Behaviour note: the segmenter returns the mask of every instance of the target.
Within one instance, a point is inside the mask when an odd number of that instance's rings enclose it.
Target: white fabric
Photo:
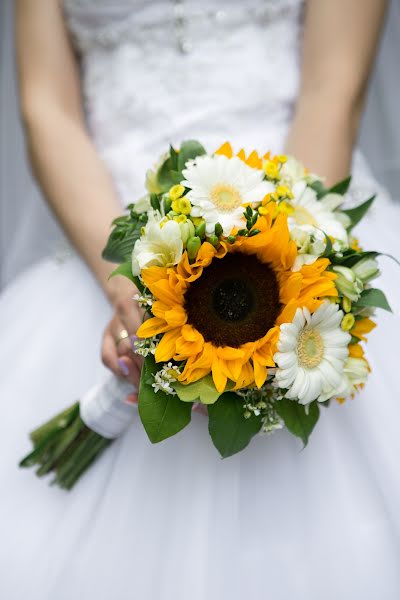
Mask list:
[[[115,441],[70,494],[49,486],[28,470],[17,470],[17,462],[30,448],[27,432],[74,401],[105,374],[98,358],[102,329],[111,312],[90,275],[78,259],[72,256],[63,263],[46,260],[19,277],[0,299],[0,397],[3,404],[0,423],[0,597],[9,600],[55,600],[132,600],[266,600],[338,600],[397,600],[400,596],[399,543],[400,520],[398,362],[398,341],[400,334],[399,269],[384,258],[382,281],[396,314],[379,313],[379,328],[371,334],[367,352],[374,370],[365,389],[355,400],[326,409],[306,450],[286,431],[255,439],[244,453],[222,461],[209,441],[205,417],[194,413],[189,428],[159,445],[151,445],[137,417],[122,437]],[[219,11],[235,6],[229,22],[216,14],[212,2],[169,2],[68,0],[68,17],[82,49],[83,86],[92,136],[112,173],[124,203],[141,194],[144,171],[169,141],[198,137],[211,149],[229,137],[236,145],[282,147],[296,95],[299,27],[301,7],[299,2],[219,2]],[[375,208],[358,232],[364,246],[400,255],[398,236],[400,212],[382,193]],[[356,156],[354,196],[359,199],[377,187],[361,156]],[[282,6],[262,19],[256,7]],[[180,12],[207,11],[191,16],[183,28]],[[180,52],[184,30],[192,52]]]
[[[133,417],[137,412],[135,405],[126,401],[126,397],[136,391],[134,387],[125,381],[114,376],[110,376],[105,382],[96,385],[86,392],[80,401],[80,415],[85,424],[91,429],[106,438],[111,439],[118,438],[127,428],[132,423]]]

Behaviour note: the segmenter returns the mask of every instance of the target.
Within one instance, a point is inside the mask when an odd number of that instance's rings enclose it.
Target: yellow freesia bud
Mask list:
[[[266,215],[267,213],[268,215],[268,209],[266,207],[262,206],[261,205],[258,209],[258,213],[262,216]]]
[[[293,198],[293,194],[289,187],[285,185],[278,185],[276,189],[276,193],[280,198],[283,197]]]
[[[343,308],[346,313],[348,313],[351,311],[351,307],[352,305],[350,300],[346,297],[344,297],[342,303]]]
[[[280,155],[276,156],[277,160],[281,163],[286,163],[287,161],[287,156],[285,155]]]
[[[284,201],[283,201],[279,203],[277,208],[279,213],[286,215],[290,215],[293,214],[294,210],[294,207],[286,202]]]
[[[187,217],[183,214],[179,214],[178,216],[173,217],[174,220],[179,223],[185,223],[187,221]]]
[[[177,199],[172,202],[172,210],[178,214],[189,215],[191,211],[191,205],[190,201],[186,198],[182,197]]]
[[[263,169],[268,178],[273,179],[279,179],[280,177],[279,169],[279,165],[272,161],[268,161],[263,165]]]
[[[176,200],[182,196],[185,190],[184,186],[180,185],[182,184],[179,184],[172,186],[169,191],[169,197],[170,197],[172,201]]]
[[[355,318],[353,314],[349,313],[348,312],[343,318],[341,322],[341,327],[343,331],[350,331],[353,327],[355,323]]]

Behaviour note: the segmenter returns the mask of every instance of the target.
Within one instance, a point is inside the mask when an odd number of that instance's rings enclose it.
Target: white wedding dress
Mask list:
[[[18,470],[17,462],[29,449],[28,432],[72,402],[106,374],[99,357],[101,335],[111,311],[86,267],[73,253],[61,261],[50,257],[21,275],[0,297],[0,396],[2,404],[0,426],[0,597],[5,600],[226,600],[290,600],[398,600],[400,596],[400,516],[398,339],[400,335],[400,271],[388,258],[381,261],[384,274],[380,282],[392,303],[395,315],[379,312],[379,327],[371,334],[367,352],[374,371],[365,389],[355,400],[325,408],[308,447],[302,452],[300,443],[285,430],[253,440],[247,451],[222,461],[209,441],[205,417],[194,413],[191,425],[174,438],[152,447],[137,417],[124,436],[115,442],[70,494],[47,484],[30,470]],[[281,150],[290,121],[298,87],[302,12],[301,0],[225,0],[220,2],[127,0],[65,0],[66,21],[81,59],[82,81],[90,133],[112,175],[124,206],[143,194],[144,173],[169,143],[198,137],[211,151],[228,138],[237,147]],[[362,245],[400,256],[399,232],[400,212],[374,181],[361,156],[355,156],[352,195],[357,202],[378,190],[376,206],[359,230]]]

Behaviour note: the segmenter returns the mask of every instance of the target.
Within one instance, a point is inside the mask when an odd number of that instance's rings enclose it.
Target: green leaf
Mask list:
[[[159,169],[157,173],[157,180],[159,185],[163,192],[167,192],[174,184],[174,182],[171,176],[171,172],[174,171],[173,164],[170,155],[164,162]]]
[[[349,229],[351,229],[358,224],[368,211],[374,201],[376,197],[375,195],[360,205],[352,209],[345,210],[341,211],[346,214],[350,218],[351,222]]]
[[[363,291],[359,299],[354,305],[355,308],[374,307],[381,308],[390,312],[392,312],[391,308],[384,293],[379,289],[374,288],[370,288]]]
[[[121,275],[126,277],[134,283],[135,279],[132,273],[132,264],[130,260],[123,263],[122,263],[110,274],[109,279],[117,275]]]
[[[149,438],[152,443],[157,443],[165,439],[174,435],[187,426],[191,419],[192,404],[180,401],[176,396],[168,395],[161,391],[156,392],[152,386],[154,380],[153,376],[159,369],[154,360],[154,356],[150,355],[145,358],[140,381],[139,396],[139,414],[144,427]]]
[[[350,176],[345,179],[341,181],[333,186],[328,190],[328,193],[333,193],[341,195],[343,195],[348,191],[351,181],[351,176]]]
[[[114,228],[111,233],[102,254],[103,259],[116,263],[124,263],[130,259],[134,246],[141,234],[141,229],[144,224],[144,222],[130,216],[126,216],[125,218],[121,217],[114,221]]]
[[[306,447],[309,437],[313,430],[319,418],[319,409],[318,402],[315,401],[308,405],[308,415],[306,411],[306,407],[296,401],[288,399],[283,399],[276,402],[274,406],[277,412],[284,422],[285,425],[290,432],[301,439]]]
[[[320,199],[328,193],[328,189],[324,186],[323,182],[319,180],[317,180],[310,183],[308,184],[308,188],[309,187],[315,191],[317,195],[317,198]]]
[[[225,392],[219,397],[218,401],[213,404],[208,406],[209,422],[209,432],[215,446],[223,458],[229,457],[245,448],[249,443],[253,436],[258,433],[262,425],[261,418],[252,414],[248,419],[244,419],[243,403],[243,399],[233,392]]]
[[[182,142],[178,156],[178,168],[177,170],[181,172],[185,167],[188,160],[196,158],[197,156],[204,155],[206,152],[204,148],[198,141],[194,140],[188,140],[183,142]]]
[[[207,375],[201,379],[191,384],[184,385],[179,382],[174,382],[173,386],[180,400],[184,402],[193,402],[197,401],[206,404],[214,404],[221,394],[216,389],[211,375]]]
[[[178,154],[175,149],[171,144],[170,147],[170,151],[171,167],[174,171],[175,170],[178,168]]]
[[[325,257],[327,257],[331,255],[333,247],[332,244],[331,240],[328,235],[324,232],[326,246],[325,250],[322,256]]]
[[[381,253],[374,251],[358,252],[351,250],[344,252],[342,257],[335,255],[331,259],[332,264],[337,264],[345,266],[349,268],[353,267],[356,264],[363,258],[375,258],[381,255]]]

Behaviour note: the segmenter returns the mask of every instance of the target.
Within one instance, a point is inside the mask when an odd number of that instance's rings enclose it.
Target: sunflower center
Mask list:
[[[297,345],[297,352],[300,364],[307,369],[311,369],[317,367],[322,361],[324,354],[324,343],[321,334],[315,329],[304,329],[300,334]]]
[[[294,211],[294,215],[293,215],[295,220],[298,225],[310,225],[317,226],[318,224],[316,220],[309,210],[301,206],[296,206]]]
[[[185,293],[185,308],[189,322],[201,333],[206,341],[218,346],[238,347],[247,342],[255,341],[263,337],[274,324],[281,308],[279,301],[279,287],[275,273],[270,265],[262,262],[254,255],[236,253],[227,255],[221,259],[214,259],[210,266],[204,269],[201,277],[193,282]]]
[[[220,211],[225,212],[229,212],[239,207],[243,203],[241,194],[235,187],[229,184],[223,183],[219,183],[214,185],[211,189],[210,193],[210,197],[213,203]]]

